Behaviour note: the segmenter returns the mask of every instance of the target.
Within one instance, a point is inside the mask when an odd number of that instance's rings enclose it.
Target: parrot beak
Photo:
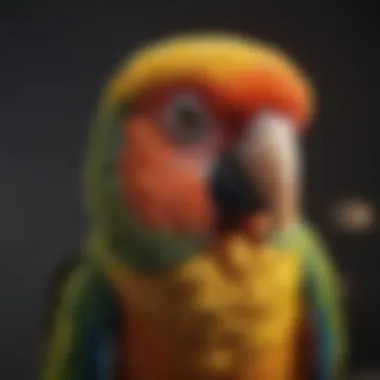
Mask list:
[[[297,139],[296,129],[291,120],[283,115],[275,112],[266,111],[259,114],[252,120],[240,142],[236,152],[238,161],[258,194],[263,198],[275,227],[280,228],[286,228],[294,223],[299,211],[300,193],[300,169],[301,164],[299,146]]]
[[[258,114],[250,123],[234,150],[220,159],[219,164],[213,174],[211,190],[219,215],[224,224],[236,224],[237,220],[241,220],[257,213],[264,213],[269,215],[274,228],[285,228],[293,224],[298,213],[300,161],[295,129],[290,120],[280,114],[268,111]]]

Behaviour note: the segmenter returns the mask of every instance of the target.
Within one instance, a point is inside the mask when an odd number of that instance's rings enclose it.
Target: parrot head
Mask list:
[[[242,229],[251,224],[258,215],[269,215],[274,227],[284,228],[297,218],[299,198],[299,163],[297,138],[298,132],[308,124],[313,111],[313,96],[311,86],[307,78],[289,57],[274,47],[243,37],[220,35],[192,35],[164,40],[139,51],[124,63],[106,87],[93,128],[86,175],[87,195],[95,229],[103,236],[110,250],[123,257],[128,264],[140,270],[152,270],[169,266],[189,257],[210,243],[226,229]]]

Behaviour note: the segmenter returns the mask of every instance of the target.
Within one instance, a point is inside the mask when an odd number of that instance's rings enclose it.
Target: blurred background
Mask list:
[[[335,259],[344,277],[350,323],[352,349],[351,372],[369,372],[380,368],[380,275],[379,270],[380,234],[376,219],[379,206],[379,174],[374,165],[380,157],[374,130],[378,129],[380,65],[376,0],[339,1],[335,0],[305,1],[258,0],[232,1],[108,1],[3,1],[0,6],[0,236],[0,378],[6,380],[36,380],[37,345],[41,324],[41,314],[48,276],[61,260],[79,247],[86,225],[81,202],[81,163],[92,110],[104,81],[123,57],[142,43],[167,34],[200,28],[246,32],[278,43],[297,56],[308,69],[316,82],[319,94],[320,112],[305,142],[306,168],[305,200],[307,213],[320,229],[332,248]]]

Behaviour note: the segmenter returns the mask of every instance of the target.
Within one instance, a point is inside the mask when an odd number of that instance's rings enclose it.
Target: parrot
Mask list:
[[[138,49],[121,63],[103,88],[90,131],[88,151],[84,166],[84,204],[89,217],[89,225],[79,254],[57,282],[43,345],[41,380],[341,380],[345,373],[347,350],[344,310],[339,294],[339,274],[325,242],[302,208],[302,137],[312,124],[316,109],[315,85],[298,60],[283,48],[245,35],[196,32],[162,38]]]

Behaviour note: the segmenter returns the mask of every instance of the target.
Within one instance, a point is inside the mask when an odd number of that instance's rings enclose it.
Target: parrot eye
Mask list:
[[[200,99],[196,96],[192,94],[181,94],[171,101],[165,110],[164,115],[164,125],[172,136],[177,140],[183,143],[195,143],[201,141],[207,133],[209,126],[209,117],[204,108]]]

